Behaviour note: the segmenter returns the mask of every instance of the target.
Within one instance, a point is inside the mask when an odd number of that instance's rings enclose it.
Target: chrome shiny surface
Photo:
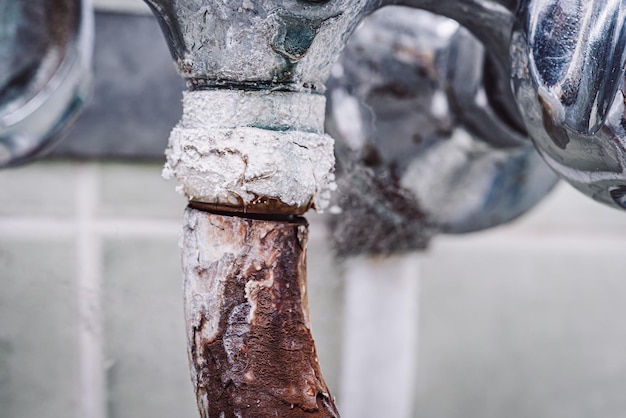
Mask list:
[[[550,167],[575,187],[594,199],[620,209],[624,208],[623,196],[619,191],[626,187],[626,121],[624,103],[624,65],[626,57],[626,2],[618,0],[532,0],[522,4],[511,44],[512,76],[515,96],[530,135]]]
[[[381,230],[377,238],[361,244],[370,251],[383,241],[385,248],[399,250],[419,245],[424,237],[435,232],[460,233],[488,228],[510,221],[530,209],[549,192],[557,180],[556,175],[546,166],[528,139],[500,119],[486,99],[484,72],[485,51],[481,43],[455,21],[423,11],[401,7],[388,7],[380,10],[368,17],[350,39],[328,83],[328,130],[337,139],[340,189],[338,204],[346,214],[338,217],[335,238],[348,250],[360,240],[359,232],[367,231],[368,239],[375,235],[371,226],[374,222],[361,212],[366,205],[383,211],[377,222],[389,224],[388,230]],[[467,91],[482,92],[482,107],[473,107],[473,120],[467,118],[467,107],[457,99]],[[412,229],[416,224],[422,229]]]
[[[531,56],[532,73],[541,95],[549,104],[557,122],[567,128],[585,135],[595,134],[605,122],[611,105],[622,82],[626,55],[626,4],[621,0],[551,0],[530,2],[524,15]]]
[[[21,164],[29,161],[47,150],[65,127],[77,114],[89,91],[91,51],[92,47],[93,15],[90,2],[86,0],[0,0],[0,167]]]

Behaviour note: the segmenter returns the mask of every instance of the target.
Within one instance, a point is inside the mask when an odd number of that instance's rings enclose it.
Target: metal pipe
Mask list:
[[[369,0],[353,0],[284,2],[280,0],[213,2],[202,0],[146,0],[156,14],[166,35],[179,72],[191,90],[185,94],[183,118],[171,133],[164,175],[178,178],[180,188],[195,208],[228,213],[230,224],[243,215],[249,223],[258,215],[273,217],[264,237],[258,239],[251,233],[211,232],[212,227],[203,227],[204,233],[185,243],[183,261],[186,280],[196,280],[187,297],[187,306],[235,306],[235,295],[222,292],[239,282],[254,283],[254,270],[243,269],[235,254],[253,255],[262,252],[264,238],[279,231],[282,225],[274,216],[297,216],[312,208],[323,210],[334,187],[332,139],[323,133],[324,85],[345,43],[360,21],[374,10],[388,4],[403,4],[423,8],[454,18],[473,32],[486,48],[489,63],[484,73],[494,77],[495,87],[482,90],[473,84],[466,92],[462,83],[451,83],[462,112],[469,111],[464,120],[469,129],[481,133],[481,124],[471,125],[471,114],[485,114],[502,131],[517,132],[517,136],[523,136],[524,127],[508,86],[507,57],[515,5],[513,1],[465,0],[449,1],[415,0],[404,3]],[[253,398],[256,388],[243,379],[233,378],[239,371],[236,362],[231,361],[223,370],[213,373],[208,364],[230,349],[229,322],[233,318],[237,349],[262,353],[263,340],[277,338],[273,327],[258,328],[263,334],[250,338],[248,330],[255,320],[254,316],[233,310],[208,309],[188,309],[188,321],[201,324],[210,323],[218,311],[221,319],[210,330],[205,351],[196,352],[198,328],[190,327],[188,334],[192,366],[201,416],[232,412],[241,416],[255,416],[239,400]],[[324,394],[322,403],[314,402],[294,415],[311,414],[337,416],[330,397]],[[525,141],[502,139],[483,129],[486,145],[503,148],[520,146]],[[289,368],[271,367],[280,382],[297,381],[308,372],[294,365],[302,375],[290,376]],[[285,249],[285,263],[298,264],[296,255],[280,243],[268,257],[274,259]],[[186,230],[195,230],[199,219],[195,215],[186,217]],[[435,157],[429,167],[436,169],[443,157]],[[526,152],[520,159],[522,165],[532,159]],[[246,291],[247,307],[255,305]],[[480,80],[480,66],[476,66],[475,79]],[[308,353],[308,361],[315,362],[313,350]],[[209,395],[206,380],[213,382]],[[294,299],[287,304],[299,306]],[[279,405],[271,406],[277,414]]]
[[[147,0],[158,18],[165,33],[179,72],[190,87],[183,100],[183,118],[171,133],[164,175],[178,178],[180,190],[189,198],[193,207],[214,212],[206,218],[228,214],[230,224],[243,215],[248,223],[257,216],[292,216],[301,214],[310,208],[325,209],[334,186],[332,139],[323,133],[325,82],[348,38],[362,18],[383,4],[377,1],[355,0],[284,2],[271,0],[230,2]],[[234,306],[234,295],[222,292],[237,282],[254,283],[254,270],[239,271],[238,254],[260,252],[262,241],[249,234],[223,233],[207,232],[208,225],[194,239],[183,243],[183,266],[186,281],[196,283],[187,294],[188,322],[211,323],[220,309],[193,310],[193,306]],[[253,399],[256,389],[245,381],[231,378],[239,371],[234,363],[229,363],[222,372],[208,366],[229,343],[228,320],[221,320],[211,328],[209,349],[196,353],[198,331],[192,326],[187,332],[199,409],[202,416],[234,412],[243,416],[260,416],[244,408],[238,399]],[[331,397],[324,395],[322,404],[311,402],[306,408],[293,412],[274,409],[281,416],[336,416]],[[266,327],[253,339],[245,329],[238,340],[247,351],[262,352],[263,341],[277,338],[274,328]],[[495,3],[480,2],[469,5],[484,8],[476,17],[510,20],[511,10]],[[281,359],[270,368],[279,381],[294,384],[309,372],[294,364],[301,375],[296,377]],[[297,258],[282,245],[277,245],[269,256],[276,258],[285,250],[285,263],[297,264]],[[300,344],[296,350],[310,362],[316,362],[314,351]],[[196,230],[198,216],[186,216],[185,230]],[[251,327],[254,317],[246,315],[236,321],[239,327]],[[270,235],[281,229],[280,221],[273,220],[265,233]],[[468,3],[459,1],[447,11],[466,10]],[[492,37],[503,54],[504,34]],[[224,318],[235,315],[235,310],[218,314]],[[211,256],[206,258],[198,248],[207,248]],[[208,395],[207,379],[214,382]],[[491,39],[490,31],[481,30],[485,37]],[[290,300],[289,305],[298,306],[298,301]],[[485,21],[474,21],[476,28]]]
[[[185,312],[189,342],[189,357],[199,410],[202,417],[339,417],[333,398],[322,377],[310,327],[306,278],[306,251],[309,225],[303,218],[295,217],[283,220],[256,219],[210,213],[188,207],[185,213],[182,254],[184,273]]]

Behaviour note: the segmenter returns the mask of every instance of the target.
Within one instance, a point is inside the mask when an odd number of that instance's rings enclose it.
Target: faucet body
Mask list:
[[[527,142],[527,132],[550,165],[558,174],[595,199],[617,207],[614,196],[622,194],[623,151],[621,145],[622,132],[619,99],[624,60],[623,12],[621,2],[588,1],[584,7],[573,0],[498,1],[478,0],[435,1],[429,0],[379,1],[369,0],[311,1],[286,2],[273,0],[219,3],[196,0],[181,1],[149,0],[166,34],[180,74],[188,81],[189,96],[205,97],[196,101],[217,102],[211,96],[224,96],[224,90],[245,92],[243,100],[249,108],[268,107],[261,96],[279,92],[296,108],[312,108],[310,95],[320,95],[334,63],[350,35],[364,17],[383,6],[400,5],[421,8],[454,19],[469,30],[485,48],[485,59],[475,69],[490,78],[488,83],[464,83],[462,76],[453,86],[459,104],[458,113],[468,127],[485,140],[497,146],[520,146]],[[282,168],[257,161],[252,183],[245,179],[251,172],[231,167],[234,177],[225,181],[239,190],[235,194],[214,190],[221,198],[202,196],[204,190],[194,185],[200,177],[192,162],[198,152],[202,155],[215,154],[215,148],[200,152],[191,132],[181,136],[173,135],[173,149],[192,150],[192,156],[173,152],[167,172],[179,178],[183,190],[194,200],[219,206],[245,206],[245,211],[265,211],[264,207],[285,212],[297,207],[300,214],[313,205],[323,209],[327,197],[318,198],[334,188],[332,175],[320,173],[332,167],[332,141],[307,122],[299,121],[294,125],[287,121],[267,123],[267,118],[253,127],[243,120],[236,129],[265,127],[283,134],[263,135],[266,140],[281,136],[284,142],[303,145],[302,149],[316,149],[320,152],[286,153],[277,158],[283,161],[314,161],[319,170],[309,169],[306,175],[282,175],[269,179]],[[564,135],[543,122],[544,103],[556,94],[556,89],[566,90],[563,129],[569,130],[568,150],[561,150]],[[566,56],[570,50],[574,57],[566,66],[550,61],[550,45],[558,45],[560,39]],[[280,192],[256,185],[260,177],[285,188]],[[559,68],[565,70],[561,83],[544,89],[539,87],[551,82]],[[267,146],[262,145],[250,154],[236,148],[236,154],[258,155]],[[319,115],[323,110],[323,100],[317,100],[313,113]],[[510,63],[512,58],[515,90],[510,88]],[[559,109],[551,108],[546,111],[554,122]],[[302,196],[293,196],[296,189],[308,189]],[[527,65],[536,66],[539,70],[520,71]],[[517,35],[510,37],[517,20]],[[601,74],[607,74],[607,80],[599,82]],[[315,133],[303,141],[303,133]],[[246,166],[245,161],[233,161],[240,166]],[[289,177],[300,177],[290,183]],[[521,18],[516,20],[517,7]]]
[[[170,47],[181,77],[187,80],[191,89],[206,88],[230,88],[252,90],[270,90],[322,92],[332,64],[343,46],[347,37],[359,21],[359,16],[372,7],[372,0],[303,1],[262,0],[258,1],[211,2],[200,0],[179,1],[149,0],[169,40]]]
[[[622,208],[626,185],[624,148],[623,93],[626,36],[623,1],[533,0],[348,0],[328,1],[306,0],[291,2],[277,0],[216,2],[197,0],[147,0],[161,23],[181,75],[187,80],[190,91],[242,90],[247,93],[248,108],[267,105],[267,100],[253,98],[251,92],[271,92],[322,94],[333,63],[359,22],[378,8],[391,5],[419,8],[451,18],[466,28],[479,40],[485,55],[481,66],[468,58],[462,59],[490,81],[482,84],[460,79],[453,85],[458,116],[471,131],[495,146],[521,146],[529,136],[551,168],[582,192],[613,207]],[[0,166],[15,165],[28,161],[44,152],[59,136],[67,122],[72,120],[88,94],[91,27],[89,0],[18,1],[4,0],[0,4],[0,66]],[[300,213],[313,206],[323,207],[327,198],[318,199],[325,190],[334,189],[332,176],[318,175],[332,166],[331,141],[327,139],[313,145],[327,154],[323,159],[311,159],[311,152],[299,157],[326,166],[297,181],[310,190],[285,202],[268,195],[263,187],[251,187],[246,201],[230,195],[208,200],[197,187],[181,186],[194,199],[219,206],[243,203],[249,211],[289,211],[297,206]],[[194,177],[198,172],[182,168],[179,174],[172,163],[170,173],[182,179]],[[314,101],[297,94],[290,101],[300,107]],[[265,127],[290,130],[289,124],[280,122]],[[314,113],[319,115],[324,101],[319,99]],[[283,155],[283,160],[293,161],[294,153]],[[302,132],[316,130],[306,122]]]
[[[157,16],[180,74],[187,82],[182,119],[171,133],[164,176],[176,177],[190,204],[184,219],[183,260],[188,347],[200,416],[338,416],[333,399],[322,379],[309,326],[305,275],[306,221],[299,216],[312,208],[324,210],[335,187],[333,140],[324,130],[326,83],[349,37],[365,17],[383,6],[404,6],[423,9],[455,20],[476,38],[460,29],[439,50],[449,60],[411,85],[402,85],[377,108],[375,102],[367,109],[380,113],[404,101],[407,93],[419,96],[430,108],[421,115],[445,126],[451,132],[420,143],[427,129],[404,128],[411,115],[392,129],[418,135],[416,152],[392,154],[394,142],[373,141],[385,119],[359,115],[368,146],[348,150],[343,165],[362,165],[346,190],[360,182],[376,187],[372,207],[392,199],[396,226],[418,217],[424,228],[403,250],[420,247],[433,231],[467,232],[507,221],[534,205],[553,185],[556,178],[542,168],[530,146],[529,137],[552,169],[583,192],[614,207],[626,208],[626,128],[623,86],[626,42],[625,5],[620,0],[354,0],[146,0]],[[84,99],[90,21],[85,0],[0,0],[0,166],[22,162],[46,147]],[[382,86],[393,91],[394,67],[384,68],[357,85],[351,85],[364,73],[345,64],[345,77],[335,76],[330,85],[354,101],[382,98],[371,92]],[[382,54],[373,59],[381,65],[414,65],[434,50],[405,49],[391,36],[395,57]],[[331,113],[341,107],[331,92]],[[459,119],[445,122],[449,108]],[[366,42],[355,49],[378,51]],[[355,139],[337,129],[347,144]],[[338,124],[349,115],[336,112]],[[32,21],[44,31],[32,31]],[[368,55],[355,53],[355,62]],[[351,151],[361,155],[351,162]],[[439,26],[445,33],[451,22]]]
[[[325,83],[346,41],[363,18],[386,3],[368,0],[307,1],[234,0],[230,2],[146,0],[160,20],[178,70],[190,89],[184,95],[182,120],[171,132],[164,175],[178,178],[180,190],[189,198],[182,243],[187,331],[190,362],[200,415],[274,416],[338,416],[333,400],[316,368],[317,359],[306,321],[299,328],[304,337],[301,341],[277,331],[272,325],[286,322],[295,326],[302,321],[293,315],[308,316],[305,280],[299,280],[299,295],[291,294],[285,301],[279,298],[299,273],[285,270],[290,279],[284,285],[275,269],[299,264],[293,248],[303,248],[305,230],[297,231],[299,246],[288,240],[277,240],[265,256],[260,257],[270,237],[283,232],[285,222],[303,222],[297,217],[311,208],[324,209],[335,186],[333,140],[324,133]],[[481,29],[480,19],[492,16],[498,28],[513,24],[511,5],[488,1],[458,1],[445,6],[427,0],[410,4],[448,13],[475,23],[478,38],[498,46],[493,62],[494,74],[503,74],[506,27],[502,32]],[[517,133],[510,138],[493,140],[500,146],[514,147],[525,141]],[[458,94],[471,104],[482,89],[475,86]],[[501,112],[513,121],[518,115],[510,100]],[[498,113],[484,116],[503,129]],[[297,361],[281,368],[282,361],[296,353]],[[277,353],[285,353],[269,368],[265,363]],[[474,111],[493,108],[477,102]],[[268,288],[273,290],[266,296],[258,292]],[[280,300],[263,304],[271,296]],[[511,90],[501,89],[504,98]]]
[[[330,217],[335,245],[341,254],[392,253],[422,248],[431,236],[440,233],[462,233],[480,230],[508,222],[532,208],[548,193],[557,181],[557,176],[546,166],[528,138],[522,135],[496,112],[489,101],[476,102],[469,97],[486,97],[484,69],[487,61],[483,44],[453,20],[421,10],[402,7],[387,7],[366,18],[349,40],[327,84],[328,109],[326,126],[336,143],[338,193],[334,195],[341,214]]]
[[[322,209],[327,205],[330,191],[334,190],[332,139],[324,134],[319,123],[325,104],[322,94],[332,67],[351,34],[364,17],[382,6],[397,3],[368,0],[310,1],[287,2],[272,0],[253,2],[247,0],[219,3],[196,0],[181,1],[147,0],[157,16],[166,35],[179,72],[190,88],[185,97],[185,114],[194,113],[197,117],[184,117],[171,136],[165,175],[176,177],[181,184],[180,188],[192,201],[215,208],[240,208],[245,212],[303,213],[311,207]],[[514,19],[512,2],[483,0],[436,2],[429,0],[413,0],[405,5],[423,8],[455,18],[468,27],[487,46],[488,66],[497,83],[487,91],[476,83],[456,89],[462,114],[491,141],[506,146],[519,146],[526,141],[519,125],[521,120],[508,85],[507,65],[508,38]],[[226,116],[216,111],[214,103],[235,102]],[[251,109],[265,109],[266,114],[253,121],[243,116]],[[220,164],[202,163],[219,154]],[[231,151],[223,159],[218,147],[224,146]],[[480,100],[481,94],[490,97],[491,105]],[[240,141],[242,137],[257,138],[250,141]],[[261,158],[272,148],[270,158]],[[247,150],[240,147],[244,142],[250,145]],[[498,126],[490,131],[484,126]],[[493,134],[505,130],[505,135]],[[479,120],[490,120],[487,125]]]

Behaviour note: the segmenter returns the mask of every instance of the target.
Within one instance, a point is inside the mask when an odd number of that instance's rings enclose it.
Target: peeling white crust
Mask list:
[[[312,206],[321,211],[327,206],[331,191],[335,188],[333,172],[334,168],[333,139],[323,133],[324,98],[306,93],[282,93],[223,91],[186,92],[184,100],[184,114],[180,123],[172,130],[166,155],[167,160],[163,173],[165,178],[177,177],[180,185],[179,190],[191,200],[222,205],[248,206],[263,199],[275,199],[288,206],[301,207]]]

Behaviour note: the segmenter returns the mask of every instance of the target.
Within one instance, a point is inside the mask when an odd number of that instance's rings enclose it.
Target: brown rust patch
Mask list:
[[[220,306],[218,312],[200,312],[201,316],[208,319],[197,323],[188,317],[187,322],[197,324],[189,328],[189,353],[199,409],[202,417],[219,417],[222,412],[227,417],[339,417],[331,395],[321,375],[314,343],[309,327],[306,295],[302,293],[306,286],[306,244],[307,224],[303,218],[287,221],[257,220],[206,213],[187,208],[186,221],[194,227],[185,228],[184,244],[184,262],[200,264],[202,260],[212,260],[208,266],[186,266],[184,270],[200,273],[195,277],[186,277],[186,286],[195,290],[204,288],[190,281],[221,282],[210,275],[223,274],[221,291],[209,290],[204,296],[186,292],[187,297],[220,298],[219,302],[210,306]],[[219,324],[215,333],[204,332],[209,320],[214,320]],[[185,254],[199,254],[189,258]]]
[[[564,151],[571,140],[570,139],[567,130],[562,126],[562,122],[559,122],[556,117],[555,112],[550,103],[540,94],[537,96],[540,104],[541,105],[544,128],[555,145]]]

